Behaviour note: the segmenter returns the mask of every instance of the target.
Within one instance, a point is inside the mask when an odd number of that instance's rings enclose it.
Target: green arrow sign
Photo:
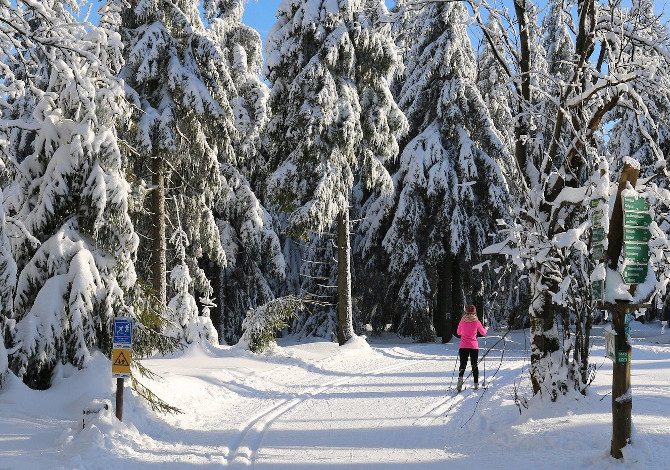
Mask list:
[[[602,260],[604,257],[604,247],[602,243],[594,243],[592,247],[592,251],[593,257],[596,260]]]
[[[649,260],[650,256],[649,251],[649,246],[646,244],[624,243],[624,257],[629,260],[634,261],[641,263],[645,263]]]
[[[595,243],[603,241],[605,238],[605,232],[603,228],[601,227],[594,227],[592,231],[592,241]]]
[[[641,226],[646,227],[651,223],[652,219],[650,214],[645,212],[624,212],[624,226],[633,227],[637,227]]]
[[[624,227],[624,241],[631,242],[647,242],[651,239],[651,234],[650,230],[646,227]]]
[[[648,211],[650,207],[648,200],[642,197],[628,196],[623,196],[623,207],[624,211]]]
[[[623,273],[623,279],[626,284],[639,284],[644,282],[646,278],[647,274],[647,264],[629,264],[625,265]]]

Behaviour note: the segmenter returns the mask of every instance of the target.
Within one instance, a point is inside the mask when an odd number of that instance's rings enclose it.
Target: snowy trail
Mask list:
[[[45,392],[27,391],[18,382],[0,396],[0,468],[154,469],[217,468],[274,470],[333,469],[467,469],[481,466],[488,469],[637,468],[648,470],[666,468],[670,453],[670,346],[647,338],[653,330],[642,330],[634,349],[634,443],[627,452],[628,463],[616,463],[607,456],[610,434],[610,400],[611,362],[604,360],[602,343],[597,337],[592,354],[594,364],[602,366],[587,398],[566,396],[554,404],[532,398],[528,389],[526,345],[522,332],[516,332],[492,351],[486,361],[487,388],[454,395],[455,380],[451,380],[457,349],[456,344],[398,344],[387,340],[355,343],[341,348],[332,343],[284,344],[271,355],[258,356],[232,348],[192,349],[179,355],[144,362],[164,379],[148,383],[156,393],[184,411],[181,415],[157,416],[127,390],[123,425],[104,415],[81,432],[81,409],[93,398],[112,397],[107,361],[101,357],[84,372],[66,372],[53,389]],[[515,389],[529,401],[522,414],[514,400]],[[577,460],[565,467],[566,452]],[[495,344],[496,337],[487,339],[488,345]]]

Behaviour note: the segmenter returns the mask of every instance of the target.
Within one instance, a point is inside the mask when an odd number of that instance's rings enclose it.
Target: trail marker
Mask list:
[[[131,377],[132,344],[133,336],[133,322],[131,318],[125,317],[116,317],[113,322],[112,337],[113,348],[112,351],[112,376],[117,379],[116,396],[116,417],[122,422],[123,410],[123,401],[124,379]]]
[[[627,284],[638,284],[642,283],[646,280],[648,269],[647,264],[628,264],[624,266],[622,275],[623,281]]]
[[[132,351],[129,349],[113,349],[112,354],[112,373],[114,378],[130,378],[131,353]]]
[[[649,211],[650,207],[649,201],[645,198],[638,196],[623,196],[623,211],[640,211],[644,212]]]
[[[125,317],[115,317],[113,325],[113,348],[132,348],[132,341],[133,323],[131,318]]]
[[[624,244],[624,258],[633,261],[637,263],[647,263],[650,257],[649,248],[648,244],[637,244],[628,242]]]

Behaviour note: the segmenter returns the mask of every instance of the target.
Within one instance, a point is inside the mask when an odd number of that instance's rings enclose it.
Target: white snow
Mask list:
[[[0,396],[0,468],[105,468],[230,468],[285,469],[339,468],[354,469],[552,469],[571,468],[586,470],[617,469],[665,469],[670,459],[670,344],[659,344],[659,324],[644,325],[633,321],[632,389],[634,430],[631,444],[624,449],[625,460],[618,462],[609,457],[611,430],[611,361],[604,358],[603,326],[595,328],[591,360],[600,369],[586,397],[571,394],[553,402],[531,397],[527,368],[529,342],[522,332],[513,332],[505,342],[499,343],[486,360],[486,389],[453,396],[456,344],[401,344],[388,337],[353,341],[341,348],[325,341],[297,344],[282,340],[271,354],[257,356],[237,348],[193,346],[182,354],[145,360],[144,364],[162,375],[163,380],[146,382],[159,395],[184,411],[181,415],[155,416],[140,399],[126,388],[123,424],[115,420],[112,408],[86,417],[86,428],[82,430],[82,410],[109,401],[113,406],[113,390],[109,361],[96,352],[84,371],[62,366],[51,390],[31,391],[12,375]],[[494,333],[479,343],[483,349],[494,344],[501,335]],[[516,386],[525,404],[520,411],[513,398]],[[505,344],[504,361],[499,361]]]

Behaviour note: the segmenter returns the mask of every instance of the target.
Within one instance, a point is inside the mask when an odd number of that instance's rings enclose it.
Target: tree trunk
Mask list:
[[[439,276],[439,282],[437,294],[437,304],[434,313],[434,324],[437,335],[441,336],[442,343],[447,343],[452,339],[451,317],[451,312],[449,311],[451,304],[451,275],[450,256],[446,256],[440,269]]]
[[[163,164],[163,159],[161,156],[152,158],[151,165],[153,190],[151,191],[152,243],[151,263],[152,283],[157,298],[159,303],[160,313],[162,314],[166,307],[167,298],[166,269],[166,225],[165,202],[165,178]]]
[[[354,336],[352,312],[351,285],[350,250],[349,227],[349,212],[347,207],[338,215],[337,222],[337,257],[338,261],[337,284],[338,299],[337,314],[337,332],[338,342],[341,346]]]
[[[555,357],[554,353],[559,350],[560,344],[558,333],[554,320],[555,308],[551,295],[553,284],[543,272],[545,266],[538,266],[531,279],[531,291],[532,301],[529,309],[531,344],[531,361],[530,374],[534,394],[541,393],[543,381],[551,381],[553,373],[560,365],[560,358]],[[549,390],[552,400],[556,398],[560,384],[551,384]]]
[[[450,322],[449,320],[452,335],[456,333],[458,323],[464,311],[464,301],[463,297],[461,268],[459,259],[455,256],[451,254],[450,258],[451,278],[451,309]]]
[[[213,325],[217,331],[220,344],[225,343],[225,340],[223,334],[223,303],[224,301],[222,291],[222,284],[223,270],[219,264],[215,262],[209,261],[211,273],[211,279],[215,306],[210,309],[210,317]]]

